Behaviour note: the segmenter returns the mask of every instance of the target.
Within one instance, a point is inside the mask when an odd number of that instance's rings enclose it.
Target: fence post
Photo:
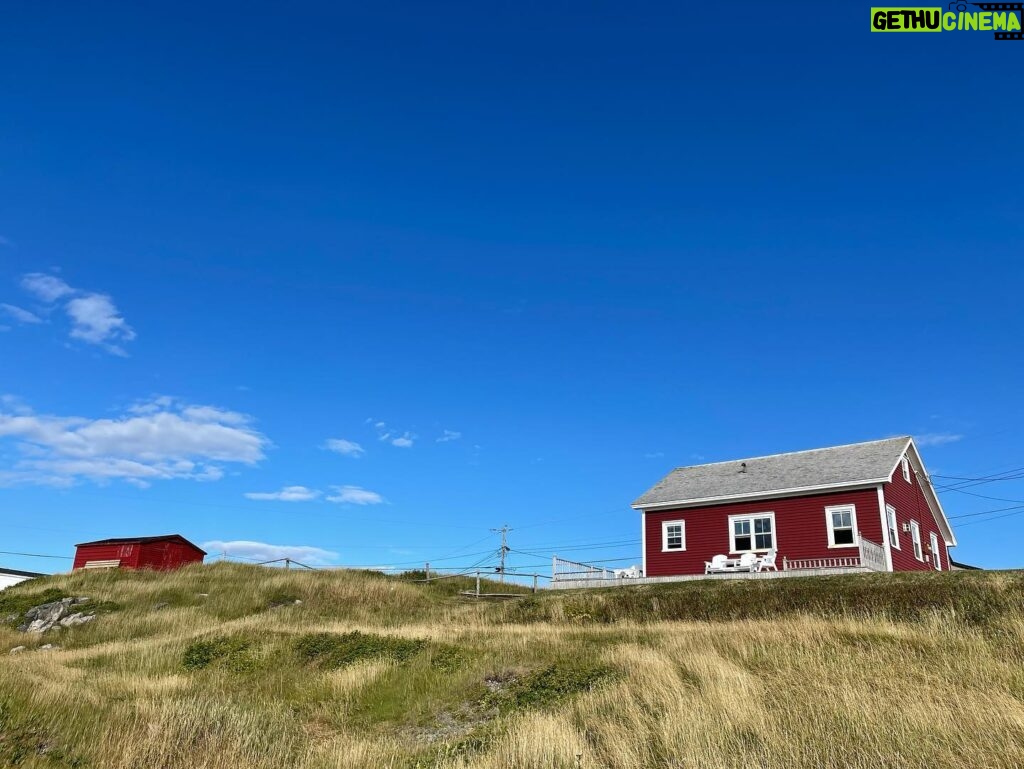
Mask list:
[[[285,569],[288,570],[290,569],[290,558],[286,558],[285,561]]]
[[[783,571],[787,571],[788,569],[788,558],[784,556],[783,559]]]
[[[480,596],[480,574],[479,569],[476,573],[476,597],[479,598]]]
[[[533,587],[532,592],[535,593],[537,592],[538,582],[538,575],[534,573],[533,578]]]
[[[552,558],[552,582],[556,581],[556,572],[557,556],[553,555]]]
[[[425,562],[425,580],[428,584],[430,580],[430,566],[429,562]]]

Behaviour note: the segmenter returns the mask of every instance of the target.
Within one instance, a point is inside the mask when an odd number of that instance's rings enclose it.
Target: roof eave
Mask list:
[[[693,507],[723,504],[740,501],[754,501],[762,499],[774,499],[792,496],[799,496],[821,492],[848,490],[873,487],[888,480],[887,478],[874,478],[836,484],[826,484],[733,495],[729,495],[648,503],[643,503],[639,500],[631,505],[633,509],[642,511]]]
[[[903,453],[912,448],[916,463],[925,479],[925,483],[920,485],[937,521],[944,530],[946,545],[953,548],[958,545],[955,535],[932,483],[916,445],[911,437]],[[890,476],[890,480],[900,462],[896,463]]]

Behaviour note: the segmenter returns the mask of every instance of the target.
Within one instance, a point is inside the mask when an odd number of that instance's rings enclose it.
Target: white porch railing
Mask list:
[[[860,549],[861,565],[873,571],[888,571],[884,548],[882,546],[860,537]]]
[[[552,581],[592,581],[617,580],[614,571],[605,568],[583,563],[571,561],[552,556]]]
[[[820,558],[797,559],[783,558],[783,571],[847,568],[864,568],[874,571],[888,571],[883,547],[860,536],[857,555]]]

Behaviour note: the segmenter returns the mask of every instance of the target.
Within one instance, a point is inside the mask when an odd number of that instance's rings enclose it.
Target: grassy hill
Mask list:
[[[25,583],[0,595],[0,764],[27,767],[270,768],[293,767],[667,768],[700,767],[1018,767],[1024,765],[1024,576],[1014,573],[951,573],[695,583],[543,594],[501,604],[472,602],[456,595],[470,583],[454,579],[428,585],[367,572],[294,572],[219,563],[170,573],[82,572]],[[98,617],[88,624],[31,637],[14,630],[15,617],[33,604],[65,596],[87,596]],[[11,656],[6,651],[24,643],[29,649]]]

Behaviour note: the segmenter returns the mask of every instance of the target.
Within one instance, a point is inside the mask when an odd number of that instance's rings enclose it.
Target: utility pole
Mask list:
[[[503,585],[505,581],[505,560],[506,554],[509,549],[507,545],[507,535],[512,529],[505,524],[499,529],[491,529],[492,532],[501,533],[500,563],[500,581]]]

